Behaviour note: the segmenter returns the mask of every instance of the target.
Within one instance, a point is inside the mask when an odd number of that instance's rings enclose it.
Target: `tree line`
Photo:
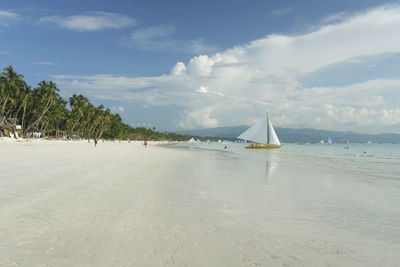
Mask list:
[[[156,132],[155,129],[138,128],[134,128],[123,122],[119,114],[113,114],[110,110],[102,105],[96,106],[92,104],[88,98],[80,94],[73,94],[68,101],[63,99],[59,94],[60,90],[53,81],[41,81],[33,90],[24,80],[24,76],[15,72],[13,66],[7,66],[0,75],[0,119],[11,118],[17,119],[22,128],[25,137],[29,137],[35,132],[39,132],[46,136],[70,138],[75,135],[84,138],[131,139],[141,140],[145,139],[154,140],[188,140],[190,137],[173,133],[165,133]]]

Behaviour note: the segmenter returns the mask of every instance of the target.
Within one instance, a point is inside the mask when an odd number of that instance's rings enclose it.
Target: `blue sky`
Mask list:
[[[87,96],[96,104],[103,104],[121,115],[126,122],[134,126],[155,126],[161,130],[169,130],[250,124],[254,122],[267,111],[272,115],[274,124],[284,127],[306,127],[337,130],[351,130],[363,132],[400,132],[400,107],[397,100],[400,96],[400,76],[397,72],[400,66],[400,8],[394,1],[361,0],[345,1],[266,1],[254,0],[208,1],[173,0],[109,1],[19,1],[4,2],[0,7],[0,60],[2,68],[10,64],[33,86],[42,80],[54,80],[66,99],[73,93],[81,93]]]

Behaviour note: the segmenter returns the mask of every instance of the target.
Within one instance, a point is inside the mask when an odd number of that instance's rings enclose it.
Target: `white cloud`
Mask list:
[[[100,12],[94,12],[87,14],[83,15],[63,16],[49,16],[40,18],[39,23],[48,23],[55,24],[59,27],[63,29],[74,31],[82,32],[93,31],[97,31],[109,29],[118,29],[134,25],[136,23],[134,19],[124,15],[114,13]]]
[[[16,24],[20,19],[20,15],[16,13],[0,9],[0,26],[8,26]]]
[[[155,27],[150,27],[139,29],[134,32],[128,37],[124,39],[124,46],[130,46],[137,47],[143,50],[154,51],[172,51],[191,54],[206,53],[212,52],[216,49],[214,47],[206,43],[201,39],[185,40],[181,40],[174,38],[175,28],[171,26],[153,26]]]
[[[201,87],[196,91],[198,92],[207,94],[205,93],[208,93],[208,91],[207,87],[203,86],[199,86]]]
[[[125,110],[123,106],[114,106],[109,109],[114,113],[120,113],[120,114],[125,112]]]
[[[336,23],[341,22],[346,19],[349,14],[348,14],[345,12],[339,12],[337,13],[332,14],[325,16],[322,20],[322,22],[326,24],[332,23]]]
[[[186,73],[186,69],[187,69],[185,64],[182,62],[177,62],[175,66],[171,69],[171,75],[175,76],[180,75],[182,75]]]
[[[170,36],[175,32],[175,28],[170,26],[158,26],[154,27],[150,27],[136,30],[137,31],[133,32],[131,36],[132,40],[144,42],[149,41],[153,39],[161,38],[165,37]]]
[[[139,122],[135,123],[131,123],[131,126],[137,128],[152,128],[153,126],[153,124],[148,122]]]
[[[10,55],[10,53],[5,51],[0,51],[0,55]]]
[[[325,25],[312,32],[306,34],[294,36],[273,34],[259,40],[254,41],[247,45],[237,47],[225,53],[231,54],[240,55],[240,61],[249,60],[255,64],[259,64],[267,68],[269,72],[285,69],[300,71],[312,71],[322,66],[345,60],[358,55],[374,55],[388,51],[399,51],[400,49],[397,45],[400,41],[400,35],[397,34],[400,23],[400,7],[396,6],[384,6],[349,18],[341,23]]]
[[[209,76],[211,72],[214,65],[222,61],[222,57],[220,54],[216,54],[216,55],[212,57],[208,57],[207,55],[203,55],[197,56],[193,58],[189,61],[188,68],[188,73],[192,75],[207,76]]]
[[[400,111],[397,101],[400,97],[400,79],[394,79],[365,77],[364,81],[352,82],[340,86],[322,87],[306,87],[300,82],[303,76],[334,63],[351,60],[360,56],[379,55],[389,52],[400,53],[400,6],[384,6],[353,15],[348,15],[343,21],[321,26],[311,32],[300,35],[269,35],[264,38],[211,55],[197,55],[186,63],[179,62],[171,69],[171,74],[157,77],[137,77],[102,75],[88,76],[54,76],[61,88],[81,88],[88,96],[123,101],[132,105],[142,105],[148,107],[167,107],[172,106],[177,110],[170,119],[165,119],[169,125],[172,119],[176,127],[191,128],[246,124],[252,123],[268,110],[275,125],[287,127],[308,127],[337,130],[354,130],[368,132],[378,131],[383,132],[400,123]],[[155,115],[157,117],[164,116],[163,112]]]
[[[218,120],[215,118],[211,117],[212,108],[204,108],[206,109],[197,110],[189,112],[188,111],[184,120],[179,121],[179,127],[184,129],[191,128],[198,126],[209,128],[216,127],[218,126]]]

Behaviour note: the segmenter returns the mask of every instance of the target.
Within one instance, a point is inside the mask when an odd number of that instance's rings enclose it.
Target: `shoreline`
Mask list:
[[[3,144],[12,143],[42,143],[44,144],[48,142],[49,143],[90,143],[94,144],[94,138],[88,139],[79,139],[75,140],[71,139],[65,140],[61,139],[57,139],[35,138],[18,138],[0,137],[0,146],[3,142]],[[102,139],[101,138],[97,140],[99,144],[104,143],[127,143],[125,144],[134,143],[142,143],[145,141],[143,140],[124,140],[114,139],[116,140]],[[182,141],[154,140],[147,140],[147,142],[152,144],[155,145],[170,144],[181,143],[186,143],[186,141]]]

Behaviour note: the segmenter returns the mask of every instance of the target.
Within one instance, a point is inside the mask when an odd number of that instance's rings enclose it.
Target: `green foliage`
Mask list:
[[[86,96],[73,94],[70,98],[68,102],[59,95],[59,90],[54,82],[41,81],[36,88],[32,89],[23,81],[24,76],[15,72],[12,66],[7,66],[0,75],[0,117],[17,118],[22,125],[25,136],[29,137],[34,132],[40,132],[44,135],[48,136],[69,138],[73,135],[78,135],[83,138],[131,139],[144,140],[189,140],[189,136],[180,135],[172,133],[160,133],[155,131],[155,126],[153,129],[137,128],[133,128],[123,122],[119,114],[113,114],[109,109],[105,109],[102,105],[95,107]],[[66,108],[69,103],[70,109]]]

